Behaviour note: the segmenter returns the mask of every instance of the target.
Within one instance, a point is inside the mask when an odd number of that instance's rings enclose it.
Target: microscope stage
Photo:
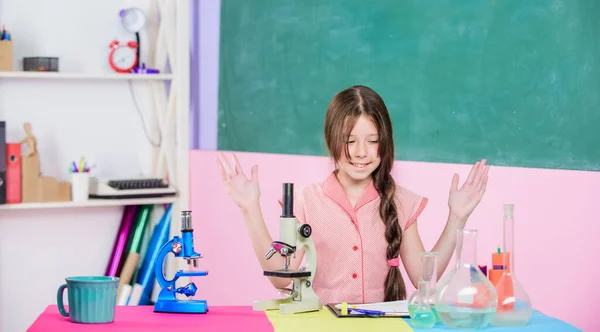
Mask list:
[[[287,270],[276,270],[274,271],[264,271],[264,276],[268,276],[286,278],[297,278],[308,277],[312,276],[310,271]]]

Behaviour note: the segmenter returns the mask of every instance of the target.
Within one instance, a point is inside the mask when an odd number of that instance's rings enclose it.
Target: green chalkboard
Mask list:
[[[323,125],[326,106],[335,93],[351,85],[362,84],[374,88],[385,99],[393,120],[397,159],[420,161],[470,163],[485,157],[491,164],[531,167],[592,170],[600,170],[600,0],[515,0],[511,1],[421,0],[287,0],[283,1],[251,0],[221,0],[220,63],[218,121],[218,149],[226,150],[311,155],[325,155]]]

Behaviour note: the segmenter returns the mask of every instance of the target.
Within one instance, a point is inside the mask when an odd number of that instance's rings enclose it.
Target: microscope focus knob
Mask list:
[[[172,252],[176,254],[179,254],[182,250],[182,244],[180,242],[176,242],[172,244]]]
[[[300,228],[299,230],[302,237],[307,238],[312,234],[312,229],[310,225],[308,224],[303,224]]]

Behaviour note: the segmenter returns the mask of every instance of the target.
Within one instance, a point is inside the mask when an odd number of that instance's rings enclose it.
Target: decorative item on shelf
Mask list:
[[[151,68],[146,68],[146,64],[142,62],[140,52],[141,48],[140,33],[146,24],[146,18],[143,11],[141,9],[134,7],[120,10],[119,15],[123,27],[129,32],[135,34],[136,46],[136,57],[137,61],[133,69],[126,71],[130,73],[145,74],[158,74],[160,70]]]
[[[146,68],[146,65],[144,64],[143,63],[141,67],[137,66],[133,71],[133,73],[146,74],[159,74],[160,72],[158,69]]]
[[[129,73],[137,67],[138,61],[138,57],[137,53],[138,45],[135,41],[128,41],[127,43],[123,44],[116,40],[111,42],[109,46],[111,50],[109,54],[109,63],[112,69],[120,73]]]
[[[7,198],[8,190],[7,186],[8,174],[7,168],[8,166],[8,161],[3,158],[8,158],[8,151],[4,151],[8,149],[8,145],[6,143],[6,121],[0,121],[0,183],[0,205],[7,204]]]
[[[145,26],[146,22],[146,18],[142,10],[135,7],[120,10],[119,15],[122,24],[125,29],[130,32],[135,34],[137,46],[141,45],[140,44],[140,38],[139,33]],[[138,60],[140,57],[140,50],[138,47],[136,56],[137,55]]]
[[[89,193],[90,198],[99,199],[115,199],[144,198],[174,196],[178,193],[175,188],[163,179],[159,178],[141,176],[141,177],[115,178],[103,178],[91,177]]]
[[[75,163],[75,161],[72,162],[72,167],[69,171],[71,175],[71,193],[72,201],[77,202],[84,201],[88,200],[89,194],[90,173],[90,169],[87,165],[87,163],[83,157],[79,160],[79,164]]]
[[[6,143],[6,172],[5,176],[6,190],[6,204],[14,204],[21,203],[21,144],[17,143]]]
[[[21,169],[22,179],[22,203],[33,202],[46,202],[71,201],[71,184],[68,182],[58,182],[55,178],[46,176],[41,176],[39,151],[37,147],[37,140],[32,133],[31,124],[27,122],[23,124],[26,136],[19,144],[26,144],[27,148],[21,159],[22,171]]]
[[[49,72],[59,72],[59,57],[23,57],[23,71]]]
[[[3,24],[0,34],[0,71],[13,71],[13,44],[11,34]]]

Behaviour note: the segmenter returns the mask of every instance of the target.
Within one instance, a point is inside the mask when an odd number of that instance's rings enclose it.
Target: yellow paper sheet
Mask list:
[[[321,311],[315,312],[299,313],[291,315],[282,315],[276,310],[267,310],[266,314],[273,326],[275,332],[328,332],[339,331],[343,332],[362,331],[382,331],[405,332],[411,332],[414,330],[401,318],[379,317],[380,318],[368,317],[338,318],[325,307]]]

